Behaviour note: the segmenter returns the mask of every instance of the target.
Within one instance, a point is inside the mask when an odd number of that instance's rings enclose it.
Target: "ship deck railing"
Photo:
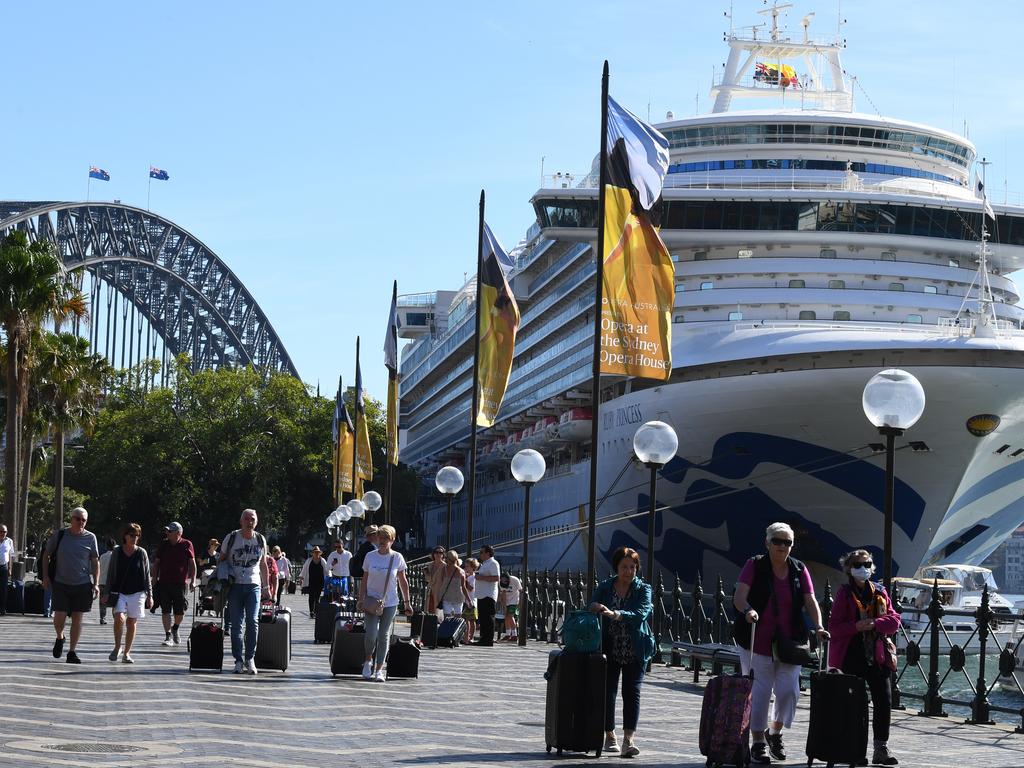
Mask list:
[[[857,323],[846,321],[825,322],[812,320],[800,321],[747,321],[735,323],[731,326],[734,331],[767,330],[816,330],[879,333],[887,335],[930,335],[947,338],[969,337],[973,335],[976,324],[974,317],[964,317],[958,318],[940,317],[935,325],[916,323]],[[1024,332],[1011,321],[997,320],[995,331],[997,337],[1023,337]]]

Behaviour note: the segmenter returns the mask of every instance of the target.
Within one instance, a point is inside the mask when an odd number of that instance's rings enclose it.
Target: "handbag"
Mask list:
[[[389,560],[387,573],[383,591],[383,595],[379,598],[369,598],[368,605],[364,606],[364,612],[369,615],[382,616],[384,609],[384,602],[387,592],[391,576],[391,569],[396,555],[392,554]]]
[[[877,636],[875,644],[875,663],[881,669],[886,669],[893,672],[897,670],[897,654],[895,644],[891,638],[886,636]]]
[[[565,650],[572,652],[585,653],[594,653],[601,650],[601,620],[597,615],[587,610],[577,610],[569,613],[563,623],[561,631]]]
[[[806,632],[802,640],[781,636],[778,632],[780,621],[778,606],[773,586],[771,600],[776,621],[776,632],[772,642],[772,655],[774,660],[782,663],[800,666],[814,664],[817,660],[810,647],[810,642]]]

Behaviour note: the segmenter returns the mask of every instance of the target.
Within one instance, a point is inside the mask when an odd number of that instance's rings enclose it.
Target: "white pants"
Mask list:
[[[742,672],[748,674],[751,668],[751,655],[753,659],[753,682],[750,727],[752,733],[764,731],[768,726],[768,711],[773,691],[775,695],[772,722],[781,722],[786,729],[792,726],[799,695],[799,684],[800,666],[774,661],[772,657],[758,654],[739,648]]]

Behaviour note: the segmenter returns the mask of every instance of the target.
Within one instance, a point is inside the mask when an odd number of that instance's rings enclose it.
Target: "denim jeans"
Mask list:
[[[232,654],[236,662],[252,660],[255,654],[258,635],[258,617],[261,589],[259,584],[235,584],[230,587],[228,599],[228,611],[230,619],[230,630]],[[243,617],[245,633],[243,653]]]
[[[365,628],[364,651],[367,656],[373,654],[376,668],[382,667],[386,660],[392,630],[398,606],[385,607],[381,616],[370,614],[365,614]]]
[[[605,731],[614,730],[615,720],[615,706],[620,675],[622,680],[623,716],[623,730],[635,731],[638,722],[640,703],[640,690],[645,672],[644,665],[637,661],[624,665],[617,664],[610,656],[607,661],[606,674],[606,688]]]

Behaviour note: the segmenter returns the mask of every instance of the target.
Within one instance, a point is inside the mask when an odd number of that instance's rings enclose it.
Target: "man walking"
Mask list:
[[[47,541],[39,571],[42,575],[44,588],[52,591],[53,624],[57,636],[51,653],[55,659],[61,657],[65,641],[64,631],[67,615],[71,613],[71,628],[70,645],[66,659],[66,663],[81,664],[76,649],[81,635],[83,614],[90,612],[93,600],[99,595],[99,556],[97,539],[94,534],[85,530],[89,513],[83,507],[76,507],[71,512],[71,523],[69,528],[57,530]],[[51,582],[50,563],[55,557],[56,562]]]
[[[480,567],[476,574],[475,591],[479,618],[480,634],[480,639],[477,644],[481,646],[494,646],[495,617],[498,594],[500,574],[500,565],[494,557],[494,549],[489,545],[483,545],[480,550]]]
[[[255,530],[258,521],[256,511],[252,509],[242,511],[239,528],[225,537],[220,552],[220,559],[230,565],[232,580],[228,596],[228,611],[230,626],[232,654],[235,661],[235,673],[257,674],[254,658],[258,636],[258,613],[261,600],[269,596],[269,570],[266,562],[267,546],[265,538]],[[244,623],[244,642],[243,637],[243,619]]]
[[[328,557],[327,562],[331,577],[340,580],[341,595],[348,595],[348,583],[350,572],[350,562],[352,558],[352,553],[344,549],[344,541],[340,539],[334,542],[335,551]]]
[[[0,524],[0,616],[6,615],[6,610],[8,590],[8,584],[13,553],[13,545],[8,535],[8,530],[6,525]]]
[[[160,598],[162,617],[165,634],[164,646],[176,646],[180,644],[179,629],[187,608],[187,593],[195,589],[196,568],[194,547],[190,541],[183,537],[183,529],[180,523],[172,522],[165,527],[166,539],[159,545],[154,559],[152,579]],[[172,626],[171,620],[172,612],[174,621]]]

